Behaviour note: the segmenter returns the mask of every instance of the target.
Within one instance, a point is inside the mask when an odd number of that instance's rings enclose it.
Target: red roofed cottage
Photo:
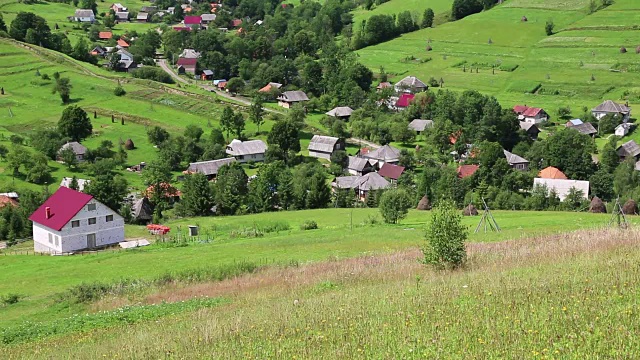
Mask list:
[[[86,249],[102,247],[124,241],[124,220],[120,215],[103,204],[95,200],[92,196],[65,187],[61,187],[43,203],[29,218],[33,223],[34,250],[38,252],[59,253],[66,253]]]
[[[188,73],[194,75],[195,75],[196,71],[197,59],[195,58],[180,58],[177,63],[178,67],[178,73],[181,74]]]
[[[537,108],[520,105],[514,106],[513,111],[518,115],[518,119],[521,121],[533,124],[538,124],[547,121],[549,118],[548,114],[541,108]]]

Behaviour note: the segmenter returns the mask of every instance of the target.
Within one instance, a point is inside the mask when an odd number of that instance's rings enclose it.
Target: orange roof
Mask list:
[[[558,169],[550,166],[540,171],[538,175],[539,178],[552,179],[568,179],[564,173]]]
[[[6,206],[6,205],[10,205],[15,207],[19,205],[18,204],[16,200],[9,197],[5,195],[0,195],[0,208],[2,208]]]
[[[479,169],[479,165],[462,165],[457,168],[458,177],[461,178],[465,178],[471,176]]]
[[[117,42],[118,45],[122,47],[129,47],[129,45],[125,40],[121,39],[120,38]]]
[[[112,32],[99,32],[99,39],[111,39],[112,37]]]
[[[167,183],[161,183],[160,187],[164,190],[165,190],[164,196],[167,197],[180,197],[182,196],[182,192],[172,185]],[[150,197],[152,197],[149,195],[153,195],[154,190],[154,186],[152,185],[147,188],[145,192],[145,196]]]
[[[463,131],[459,130],[458,131],[450,135],[449,138],[450,144],[455,145],[458,139],[462,134],[462,132]]]

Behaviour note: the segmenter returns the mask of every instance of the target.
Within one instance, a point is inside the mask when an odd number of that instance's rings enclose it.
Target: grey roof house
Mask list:
[[[427,85],[415,76],[408,76],[397,82],[394,86],[395,91],[398,93],[416,93],[424,91],[428,89]]]
[[[592,110],[592,114],[599,120],[603,117],[610,114],[620,115],[623,119],[624,122],[628,121],[631,112],[631,108],[626,105],[616,103],[610,100],[607,100]]]
[[[385,189],[390,186],[390,182],[376,172],[371,172],[361,176],[349,176],[337,177],[332,184],[332,187],[336,189],[353,189],[361,201],[365,201],[369,191],[376,190]]]
[[[617,147],[617,153],[622,160],[629,158],[633,158],[637,160],[640,156],[640,147],[635,141],[631,140]]]
[[[346,119],[350,117],[354,110],[349,107],[337,107],[325,113],[326,115],[338,118],[341,118]]]
[[[375,150],[363,155],[363,157],[373,161],[372,163],[380,166],[386,163],[396,164],[399,162],[400,154],[400,150],[389,145],[385,145]]]
[[[226,153],[231,156],[232,156],[239,162],[244,163],[250,161],[258,162],[260,161],[264,161],[267,148],[267,145],[261,140],[241,141],[234,138],[228,146],[227,144]]]
[[[414,119],[409,123],[408,128],[409,129],[415,131],[419,134],[423,132],[428,128],[430,128],[434,125],[433,120]]]
[[[529,167],[529,161],[521,157],[506,150],[503,150],[504,154],[509,165],[514,169],[522,171],[527,171]]]
[[[375,169],[370,163],[367,159],[360,157],[352,156],[348,156],[348,166],[347,170],[351,175],[360,176],[364,175],[370,172],[375,171]]]
[[[115,14],[116,20],[120,22],[124,22],[128,21],[129,17],[129,12],[125,11],[121,12],[116,12]]]
[[[86,154],[88,150],[86,147],[77,142],[68,142],[62,146],[59,150],[59,154],[64,150],[69,149],[69,148],[76,154],[76,158],[78,162],[80,162],[84,161],[84,157]],[[59,160],[61,160],[60,155],[59,156]]]
[[[577,125],[575,125],[568,128],[573,129],[583,134],[588,135],[592,137],[596,135],[598,131],[594,128],[592,124],[587,122],[588,123],[584,123]]]
[[[308,146],[309,156],[323,159],[330,160],[332,154],[336,151],[345,149],[344,140],[336,137],[324,136],[318,135],[314,135],[310,142]]]
[[[200,173],[205,175],[210,180],[216,177],[219,170],[222,166],[227,165],[236,161],[234,157],[229,158],[191,163],[185,173]]]
[[[291,108],[295,104],[307,101],[310,101],[306,94],[302,91],[286,91],[280,95],[277,99],[278,101],[278,105],[285,108]]]
[[[536,140],[538,136],[539,133],[541,132],[537,125],[529,122],[520,121],[519,124],[521,130],[525,131],[530,138],[534,140]]]
[[[76,9],[73,18],[73,20],[77,22],[88,22],[92,23],[95,22],[95,15],[92,9]]]

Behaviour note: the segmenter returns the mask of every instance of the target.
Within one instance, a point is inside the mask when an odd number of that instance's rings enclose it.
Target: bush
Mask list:
[[[309,230],[318,229],[318,227],[317,223],[313,220],[305,220],[305,222],[304,223],[300,225],[300,229],[303,230]]]
[[[412,207],[411,199],[405,189],[393,189],[384,192],[380,198],[378,206],[385,223],[395,224],[399,221],[405,218],[408,212],[408,209]]]
[[[449,267],[454,268],[463,264],[466,258],[465,242],[468,235],[468,230],[462,223],[462,216],[455,206],[454,201],[445,201],[438,204],[431,213],[431,221],[428,226],[426,235],[427,245],[423,250],[425,258],[425,263],[434,265],[438,267]]]
[[[119,97],[125,95],[126,93],[126,92],[122,86],[118,85],[114,90],[114,95]]]
[[[0,302],[6,306],[7,305],[18,303],[21,296],[18,294],[12,293],[10,293],[0,297]]]
[[[553,31],[555,26],[553,21],[552,20],[548,20],[550,21],[547,21],[545,27],[545,31],[547,35],[548,36],[554,35],[552,34],[554,33]]]
[[[47,74],[42,74],[41,77],[42,80],[50,80],[50,76]]]
[[[174,82],[173,78],[168,74],[159,68],[146,66],[138,69],[132,72],[132,75],[137,78],[151,80],[169,84],[173,84]]]

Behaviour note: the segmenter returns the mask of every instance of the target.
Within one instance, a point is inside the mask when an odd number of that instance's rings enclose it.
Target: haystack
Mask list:
[[[474,205],[470,204],[464,208],[463,213],[464,216],[476,216],[478,215],[478,211]]]
[[[425,196],[427,195],[423,196],[418,205],[416,209],[419,210],[429,210],[432,208],[429,200],[427,196]]]
[[[621,47],[620,49],[620,53],[627,53],[627,49],[625,47]]]
[[[523,16],[521,19],[522,22],[527,22],[528,20],[526,16]]]
[[[639,46],[637,47],[636,48],[636,54],[640,54],[640,46]]]
[[[599,197],[595,196],[594,196],[590,204],[589,208],[589,212],[594,213],[606,213],[606,207],[604,203]]]
[[[429,45],[426,46],[426,51],[432,51],[432,47]]]
[[[632,199],[628,199],[624,204],[622,208],[623,211],[625,215],[637,215],[638,213],[638,206],[636,202]]]
[[[135,149],[135,146],[132,140],[133,139],[128,139],[124,144],[124,148],[127,150],[131,150]]]
[[[491,38],[490,39],[489,37],[488,44],[493,44],[493,42]]]

